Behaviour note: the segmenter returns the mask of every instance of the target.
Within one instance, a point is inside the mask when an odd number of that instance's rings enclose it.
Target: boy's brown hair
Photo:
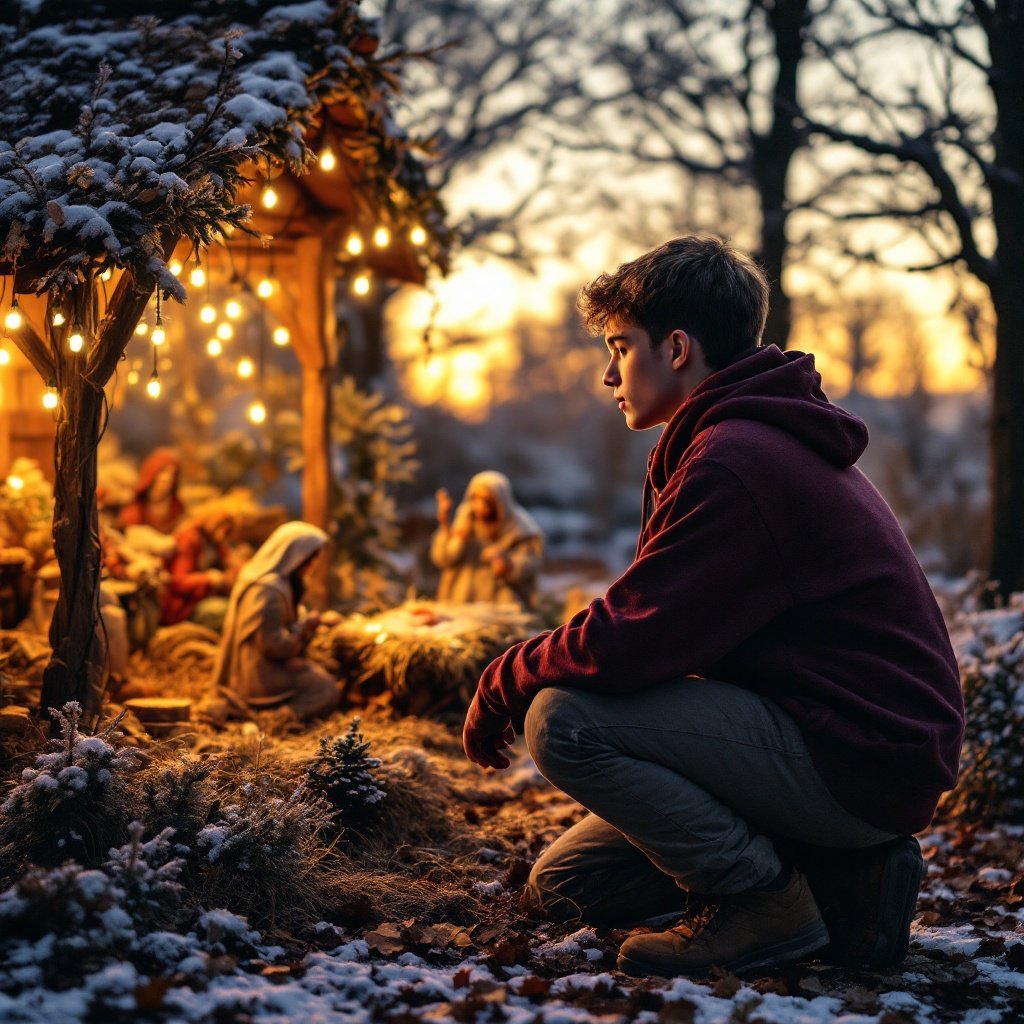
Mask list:
[[[723,369],[746,351],[760,344],[768,312],[768,282],[762,270],[750,256],[713,235],[688,235],[669,241],[634,260],[619,266],[613,274],[602,274],[581,290],[577,305],[590,332],[600,335],[611,317],[647,331],[654,348],[674,329],[683,329],[700,344],[707,364],[713,370]]]

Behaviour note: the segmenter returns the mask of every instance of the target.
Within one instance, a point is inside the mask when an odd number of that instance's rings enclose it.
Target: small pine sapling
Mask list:
[[[316,758],[307,770],[310,789],[324,796],[333,809],[333,819],[340,827],[349,827],[364,822],[370,818],[385,795],[384,782],[375,772],[382,762],[368,754],[370,743],[364,739],[359,729],[360,720],[357,716],[352,720],[346,734],[340,737],[322,737]]]

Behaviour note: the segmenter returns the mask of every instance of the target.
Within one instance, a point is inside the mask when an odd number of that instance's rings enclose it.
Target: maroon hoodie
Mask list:
[[[497,714],[507,711],[518,733],[535,693],[554,685],[622,695],[689,674],[732,682],[778,702],[798,724],[817,769],[841,805],[864,821],[893,833],[909,833],[927,826],[940,794],[955,783],[963,730],[963,704],[955,658],[934,596],[892,511],[854,463],[868,444],[865,424],[826,400],[812,356],[769,346],[704,379],[675,414],[652,452],[644,499],[645,520],[634,562],[601,598],[560,627],[517,645],[486,667],[479,684],[480,701]]]

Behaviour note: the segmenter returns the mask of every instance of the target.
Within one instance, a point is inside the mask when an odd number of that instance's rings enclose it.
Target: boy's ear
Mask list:
[[[668,340],[671,354],[671,365],[673,370],[682,369],[690,359],[693,343],[692,338],[684,331],[680,329],[672,330]]]

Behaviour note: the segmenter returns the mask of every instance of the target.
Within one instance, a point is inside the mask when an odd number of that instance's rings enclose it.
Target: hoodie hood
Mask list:
[[[854,465],[868,444],[868,431],[862,420],[831,403],[822,391],[820,374],[816,371],[813,355],[794,351],[784,352],[774,345],[762,348],[704,379],[685,401],[667,425],[651,456],[651,482],[657,491],[663,488],[695,437],[712,426],[728,419],[743,419],[765,423],[785,431],[837,467],[844,468]]]

